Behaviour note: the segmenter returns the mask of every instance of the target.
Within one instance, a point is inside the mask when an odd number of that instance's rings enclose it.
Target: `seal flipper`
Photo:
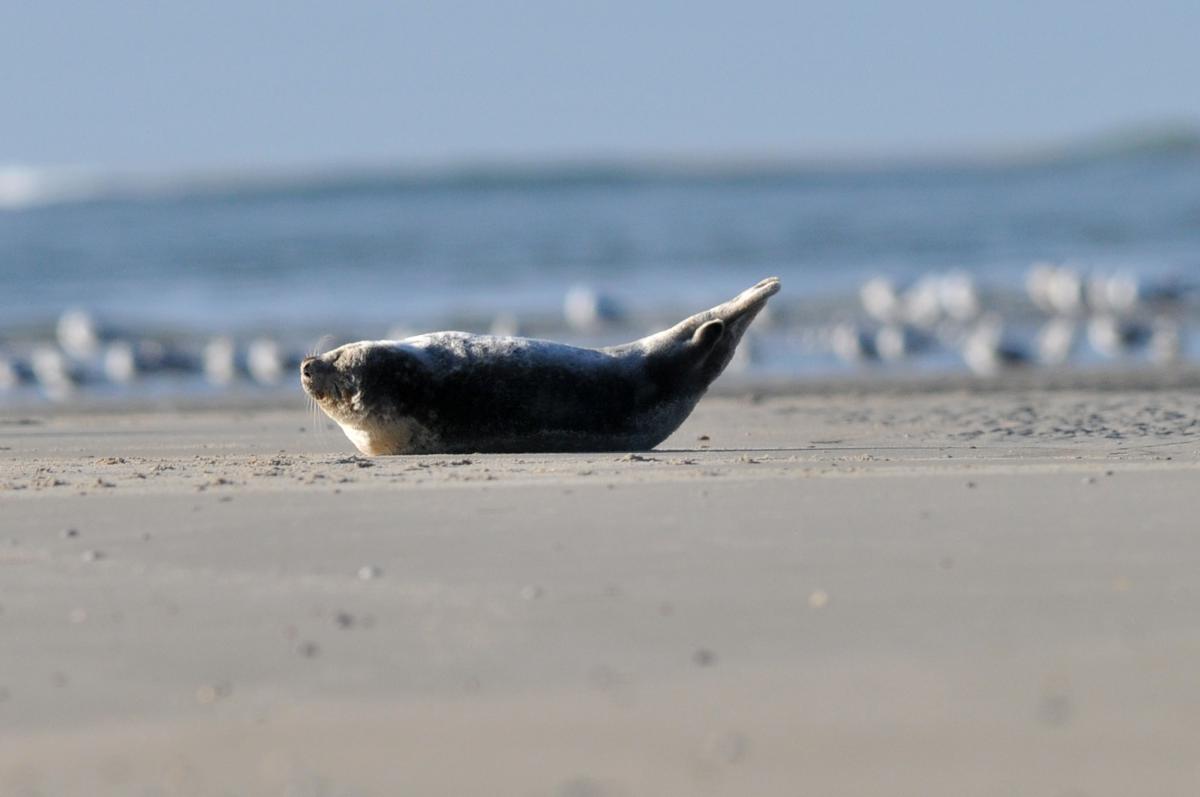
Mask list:
[[[734,336],[733,347],[751,322],[766,304],[767,300],[781,289],[779,277],[771,277],[761,281],[732,299],[705,312],[686,320],[683,325],[705,317],[716,318],[723,320],[728,332]]]
[[[680,322],[669,329],[643,339],[644,343],[655,345],[664,340],[684,341],[690,338],[705,324],[714,320],[721,320],[725,326],[723,336],[732,350],[749,324],[765,305],[768,299],[780,290],[780,278],[772,277],[763,280],[732,299],[708,310],[696,314]]]
[[[698,367],[699,379],[705,388],[718,377],[732,358],[738,344],[749,325],[765,305],[768,299],[780,290],[780,281],[776,276],[763,280],[727,302],[687,318],[671,328],[622,347],[616,347],[616,351],[634,349],[647,353],[676,349],[682,344],[700,347]]]
[[[711,349],[717,344],[724,333],[725,329],[725,325],[723,321],[719,319],[715,319],[704,323],[698,327],[692,336],[691,341],[692,345],[705,349]]]

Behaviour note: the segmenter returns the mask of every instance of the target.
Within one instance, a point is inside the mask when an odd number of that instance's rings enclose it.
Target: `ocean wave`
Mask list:
[[[772,159],[686,159],[566,160],[546,162],[485,162],[432,167],[356,167],[336,169],[223,170],[164,173],[108,173],[75,169],[41,169],[22,165],[0,166],[0,209],[16,210],[48,205],[95,201],[136,201],[276,197],[315,198],[340,195],[386,194],[413,191],[462,191],[527,190],[686,185],[821,185],[981,175],[1111,162],[1132,158],[1193,159],[1200,157],[1200,128],[1187,123],[1129,129],[1060,146],[963,156],[894,158]]]
[[[94,176],[89,176],[73,170],[40,169],[17,165],[0,165],[0,209],[20,209],[44,205],[85,200],[105,193],[104,181]]]

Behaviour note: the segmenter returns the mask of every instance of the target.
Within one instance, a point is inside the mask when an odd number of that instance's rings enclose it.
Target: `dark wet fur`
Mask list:
[[[679,425],[700,397],[698,391],[690,401],[680,396],[681,381],[695,381],[697,375],[683,373],[676,358],[643,358],[632,353],[612,354],[583,349],[563,353],[573,355],[549,362],[534,357],[499,359],[489,350],[474,350],[469,341],[465,359],[433,348],[426,353],[438,363],[431,370],[410,353],[380,348],[370,353],[360,375],[364,405],[373,413],[407,415],[438,434],[446,452],[623,450],[652,448]],[[677,415],[679,420],[663,435],[660,423],[646,429],[646,416]],[[486,345],[486,337],[473,342]]]

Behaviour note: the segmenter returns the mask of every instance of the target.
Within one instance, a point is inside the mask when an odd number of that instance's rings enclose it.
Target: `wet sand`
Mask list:
[[[661,449],[643,454],[359,458],[339,432],[314,428],[303,407],[4,415],[0,429],[0,794],[561,795],[1193,795],[1200,780],[1200,393],[1187,389],[789,393],[709,398]]]

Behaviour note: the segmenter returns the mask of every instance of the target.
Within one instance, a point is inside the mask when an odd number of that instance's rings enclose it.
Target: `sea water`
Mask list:
[[[1028,338],[1038,317],[1019,305],[1031,263],[1068,264],[1081,275],[1130,274],[1143,284],[1169,283],[1181,289],[1171,313],[1179,319],[1185,342],[1194,336],[1195,297],[1188,292],[1200,276],[1200,151],[1184,148],[996,163],[786,165],[596,166],[560,165],[415,173],[390,172],[167,180],[97,180],[40,190],[34,178],[0,196],[0,353],[19,360],[39,341],[53,342],[55,325],[65,309],[81,308],[114,336],[153,338],[197,351],[212,336],[227,336],[239,346],[257,337],[279,341],[282,349],[311,348],[325,334],[327,343],[444,328],[514,331],[587,343],[617,342],[721,301],[765,276],[779,275],[784,285],[754,355],[743,367],[777,375],[859,367],[834,358],[826,344],[831,323],[856,323],[869,335],[879,322],[864,314],[858,290],[871,277],[884,274],[900,289],[928,274],[966,274],[996,315],[1019,308],[1010,326]],[[591,325],[570,324],[563,314],[565,296],[579,286],[617,310]],[[963,367],[950,346],[942,346],[937,367]]]

